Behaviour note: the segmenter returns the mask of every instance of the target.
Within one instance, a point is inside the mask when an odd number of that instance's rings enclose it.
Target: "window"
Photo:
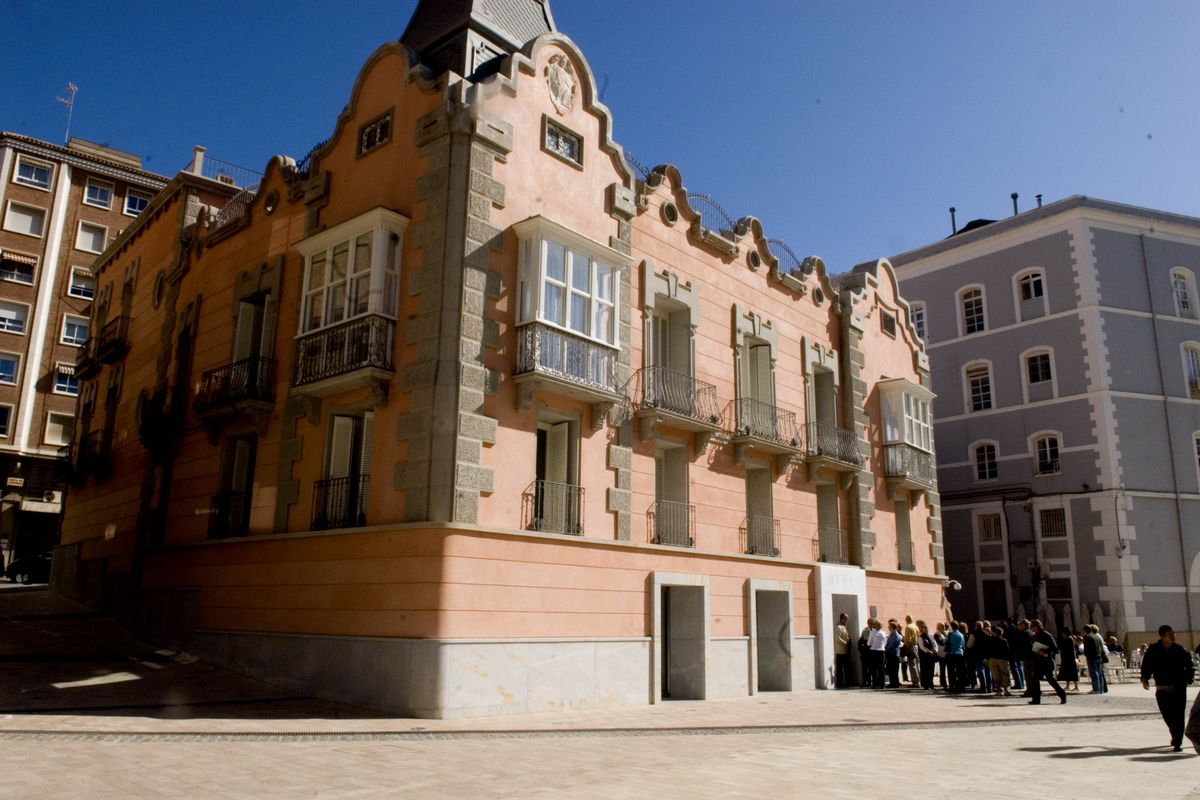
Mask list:
[[[1177,316],[1195,319],[1196,315],[1195,303],[1196,299],[1196,294],[1193,274],[1188,270],[1180,268],[1172,271],[1171,276],[1173,294],[1176,312]]]
[[[390,141],[392,114],[390,111],[366,124],[360,129],[358,155],[364,155],[386,144]]]
[[[132,216],[136,216],[147,208],[152,197],[151,194],[131,189],[127,189],[125,198],[124,209],[124,214]]]
[[[71,345],[80,346],[86,343],[88,336],[89,319],[83,317],[68,315],[64,315],[61,339],[62,343]]]
[[[1049,381],[1052,379],[1050,357],[1048,353],[1039,353],[1026,358],[1028,380],[1030,384],[1034,384]]]
[[[992,409],[992,391],[990,379],[990,368],[986,365],[977,365],[966,368],[966,378],[968,387],[969,407],[971,411],[979,411]]]
[[[978,539],[980,543],[993,543],[1002,541],[1002,523],[1000,514],[992,513],[981,514],[976,518],[978,533]]]
[[[932,452],[930,405],[933,395],[928,389],[904,379],[891,379],[878,382],[884,427],[883,444],[904,443],[927,452]]]
[[[70,277],[68,292],[70,296],[89,300],[94,298],[95,292],[96,282],[90,270],[82,267],[72,267]]]
[[[618,269],[613,265],[629,261],[626,257],[538,216],[517,226],[518,236],[522,238],[520,309],[520,322],[542,322],[615,347],[617,342]]]
[[[49,190],[53,175],[53,164],[34,160],[24,155],[17,156],[16,170],[13,178],[13,182],[40,189]]]
[[[81,222],[78,229],[75,248],[85,252],[96,253],[103,253],[107,237],[107,228],[86,222]]]
[[[112,205],[114,185],[110,182],[89,178],[86,183],[83,203],[110,210]]]
[[[79,394],[79,382],[74,373],[74,369],[73,365],[61,364],[56,364],[55,375],[54,393],[74,396]]]
[[[896,334],[896,320],[895,316],[887,312],[882,312],[881,317],[881,325],[883,333],[891,338],[895,338]]]
[[[1187,345],[1184,347],[1185,367],[1188,390],[1188,396],[1192,399],[1200,399],[1200,346]]]
[[[987,443],[979,445],[974,448],[974,458],[977,481],[985,481],[996,480],[998,476],[997,449],[995,444]]]
[[[394,317],[397,311],[401,240],[408,219],[384,209],[375,210],[314,236],[296,245],[306,261],[301,333],[306,333],[372,313]]]
[[[0,353],[0,384],[15,385],[19,374],[20,362],[20,356],[8,353]]]
[[[906,442],[927,451],[932,451],[929,406],[928,400],[920,399],[910,394],[904,393],[905,437]]]
[[[911,320],[914,328],[918,336],[922,339],[926,339],[926,306],[922,303],[914,303],[910,305],[911,313]]]
[[[10,202],[8,206],[4,221],[4,229],[16,233],[41,238],[44,230],[46,213],[44,209],[14,202]]]
[[[1024,275],[1018,281],[1020,300],[1025,301],[1042,298],[1044,294],[1043,277],[1042,273],[1038,272],[1034,272]]]
[[[1048,508],[1039,510],[1039,518],[1041,538],[1065,538],[1067,534],[1066,516],[1064,508]]]
[[[568,131],[555,123],[544,117],[544,147],[547,151],[581,167],[583,158],[582,143],[582,138]]]
[[[1054,435],[1039,436],[1035,441],[1036,473],[1040,475],[1057,474],[1060,470],[1059,438]]]
[[[48,415],[43,440],[45,444],[60,446],[68,445],[73,441],[74,417],[68,414],[50,412]]]
[[[571,421],[545,419],[537,421],[534,461],[534,482],[532,486],[532,503],[526,524],[529,529],[557,533],[579,535],[583,534],[582,491],[579,486],[578,467],[579,432],[577,424]]]
[[[36,257],[4,251],[0,251],[0,279],[30,285],[34,283],[37,261]]]
[[[22,304],[0,301],[0,331],[18,334],[25,334],[28,311],[28,307]]]
[[[9,405],[0,405],[0,438],[8,438],[10,435],[10,431],[13,407]]]
[[[961,295],[961,302],[963,318],[963,335],[984,331],[985,327],[984,303],[982,289],[967,289]]]

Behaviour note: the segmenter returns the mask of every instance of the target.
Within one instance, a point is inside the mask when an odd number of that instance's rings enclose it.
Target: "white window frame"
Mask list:
[[[73,440],[73,436],[75,420],[74,415],[64,413],[55,411],[49,411],[46,415],[42,438],[43,443],[52,446],[65,446],[71,444]],[[65,441],[53,441],[49,439],[51,420],[55,416],[69,420],[69,425],[61,425],[59,426],[68,431]]]
[[[1050,375],[1049,382],[1053,399],[1058,397],[1057,372],[1054,349],[1046,346],[1037,346],[1022,352],[1019,357],[1019,367],[1021,375],[1024,403],[1030,403],[1030,390],[1032,386],[1029,377],[1029,358],[1040,355],[1046,355],[1049,361]]]
[[[0,409],[7,409],[8,413],[8,418],[4,426],[0,428],[0,439],[6,439],[11,438],[15,414],[15,405],[6,403],[0,403]]]
[[[909,302],[910,316],[913,330],[923,342],[927,339],[927,308],[925,302]]]
[[[410,220],[404,216],[383,208],[377,208],[299,242],[295,246],[305,261],[297,337],[340,326],[350,321],[377,314],[395,320],[399,310],[399,278],[403,253],[404,232]],[[367,303],[365,311],[351,314],[351,276],[357,276],[367,281]],[[348,246],[346,276],[342,281],[331,282],[327,276],[334,252],[343,245]],[[344,282],[345,290],[341,318],[330,322],[329,289]],[[370,236],[371,264],[364,270],[354,263],[357,240],[364,235]],[[325,280],[317,289],[310,286],[313,265],[316,258],[323,258],[327,275]],[[319,324],[309,327],[310,303],[319,301],[321,305]]]
[[[1030,300],[1040,300],[1042,305],[1042,316],[1046,316],[1049,312],[1047,278],[1047,271],[1039,266],[1026,268],[1015,274],[1012,279],[1013,284],[1014,321],[1018,323],[1022,322],[1021,309],[1022,305],[1025,301],[1022,295],[1024,282],[1036,276],[1040,284],[1042,295],[1035,297],[1031,297]]]
[[[55,163],[31,157],[25,154],[17,154],[13,170],[12,183],[47,192],[52,190],[55,174]],[[19,172],[23,163],[29,163],[49,170],[49,176],[45,185],[24,179]]]
[[[18,202],[14,200],[10,200],[6,206],[5,215],[3,223],[3,229],[8,232],[39,239],[43,238],[46,230],[48,211],[44,208],[25,203]],[[9,226],[10,215],[15,207],[41,213],[41,225],[38,232],[34,233]]]
[[[73,366],[59,363],[55,365],[54,376],[54,384],[52,388],[52,393],[57,395],[70,396],[78,396],[80,392],[80,384],[78,376],[74,373]],[[59,382],[63,376],[74,379],[75,385],[75,392],[60,389]]]
[[[1003,512],[1003,506],[998,505],[972,509],[972,525],[977,545],[1005,544],[1007,534],[1005,516]],[[982,527],[979,520],[984,517],[996,517],[999,521],[999,536],[994,539],[984,539],[982,535]],[[986,562],[990,564],[999,562]]]
[[[1200,400],[1200,342],[1186,341],[1181,344],[1181,354],[1184,383],[1184,396],[1193,400]]]
[[[22,319],[22,327],[20,331],[15,331],[0,327],[0,334],[6,333],[12,335],[24,335],[28,333],[31,308],[29,304],[12,301],[0,300],[0,307],[20,308],[25,310]]]
[[[30,254],[23,253],[9,249],[0,249],[0,260],[6,255],[13,257],[13,261],[24,262],[32,260],[30,281],[19,280],[13,277],[4,276],[0,278],[2,280],[26,286],[31,286],[36,284],[39,265],[39,260],[37,256]]]
[[[994,371],[990,360],[978,359],[964,365],[961,372],[964,395],[964,414],[976,414],[997,408],[995,385],[993,378]],[[987,395],[988,403],[986,407],[977,409],[974,405],[973,389],[971,385],[972,379],[971,373],[977,370],[982,370],[986,372],[987,384]]]
[[[21,354],[6,351],[0,353],[0,360],[10,360],[14,361],[13,380],[9,381],[0,378],[0,386],[15,386],[19,384],[21,379],[21,370],[23,359]]]
[[[145,207],[148,207],[154,196],[152,193],[138,190],[127,187],[123,204],[123,214],[127,216],[136,217],[141,213],[142,210],[130,211],[130,200],[135,197],[144,199]]]
[[[536,322],[560,330],[569,335],[615,349],[621,347],[619,317],[622,272],[632,267],[630,257],[579,234],[560,224],[542,216],[535,216],[513,226],[521,243],[519,257],[520,268],[518,326]],[[587,296],[587,330],[584,334],[572,327],[570,298],[574,294],[585,296],[572,288],[572,276],[577,255],[586,257],[589,276],[589,292]],[[565,249],[563,285],[546,275],[547,253],[550,243]],[[562,288],[562,322],[556,322],[549,318],[545,305],[547,284]],[[601,268],[610,270],[611,296],[605,300],[599,291],[599,276]],[[601,336],[595,336],[599,308],[606,308],[608,312],[608,330]]]
[[[969,461],[971,465],[973,482],[978,483],[988,483],[997,481],[999,477],[1000,449],[998,441],[988,439],[973,442],[969,448]],[[979,473],[979,450],[984,447],[993,447],[993,459],[992,463],[996,475],[991,478],[980,478]]]
[[[931,405],[936,395],[924,387],[902,378],[880,380],[877,384],[880,394],[880,404],[883,427],[882,444],[907,444],[925,452],[933,453],[932,433],[933,425]]]
[[[90,329],[91,323],[88,317],[71,314],[64,314],[60,330],[59,343],[67,346],[82,347],[86,342],[91,333]],[[82,323],[87,334],[82,341],[78,342],[67,339],[67,326],[69,322]]]
[[[1035,477],[1052,477],[1062,474],[1063,438],[1061,432],[1052,430],[1045,430],[1032,434],[1029,438],[1029,446],[1032,459],[1032,471]],[[1058,470],[1051,472],[1044,472],[1040,470],[1041,461],[1039,443],[1044,439],[1055,438],[1055,449],[1057,454]]]
[[[86,300],[93,300],[96,292],[96,280],[91,270],[85,267],[73,266],[70,271],[67,295],[73,297]],[[75,280],[77,275],[82,275],[92,282],[91,290],[91,294],[82,294],[75,291]]]
[[[1182,267],[1175,267],[1170,272],[1172,297],[1176,315],[1182,318],[1198,319],[1197,304],[1200,300],[1197,296],[1195,276],[1192,270]],[[1180,287],[1186,296],[1181,297]]]
[[[80,220],[78,224],[74,244],[74,249],[84,252],[98,254],[102,253],[107,245],[108,237],[108,227],[97,223],[84,220]],[[92,250],[81,246],[81,239],[85,226],[97,229],[102,232],[101,240],[103,241],[99,250]]]
[[[92,177],[88,177],[85,183],[83,194],[83,204],[103,209],[111,211],[113,199],[115,195],[115,184],[112,182]],[[107,190],[107,202],[102,202],[94,201],[90,195],[93,188]]]
[[[960,288],[956,294],[957,306],[957,314],[959,325],[959,336],[963,337],[986,332],[990,329],[987,312],[986,292],[983,284],[972,284]],[[979,292],[980,314],[982,327],[975,331],[967,332],[968,325],[965,305],[968,293]]]

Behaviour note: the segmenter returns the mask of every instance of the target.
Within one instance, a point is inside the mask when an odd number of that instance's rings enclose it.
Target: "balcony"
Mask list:
[[[861,467],[864,460],[859,448],[859,441],[853,432],[827,423],[814,422],[806,424],[805,455],[809,463],[816,466],[844,472],[851,472]]]
[[[734,426],[731,442],[735,445],[736,461],[745,462],[747,448],[752,447],[775,456],[778,461],[777,467],[781,470],[792,457],[801,452],[801,438],[794,413],[750,398],[741,398],[732,402]]]
[[[197,394],[193,402],[193,410],[202,418],[227,416],[232,417],[258,411],[270,411],[274,397],[274,359],[256,357],[241,360],[203,374]]]
[[[513,379],[519,386],[519,404],[521,408],[529,408],[534,390],[545,387],[556,393],[601,406],[593,413],[593,426],[599,427],[595,422],[610,407],[622,399],[617,387],[616,370],[619,351],[565,331],[538,323],[523,325],[517,332],[517,356]]]
[[[773,518],[753,515],[747,517],[743,524],[741,532],[743,541],[743,548],[746,554],[777,557],[781,554],[780,545],[780,520]]]
[[[933,488],[935,483],[934,460],[931,454],[907,444],[887,444],[883,446],[885,476],[893,486],[916,491],[925,491]]]
[[[247,536],[248,531],[251,496],[249,492],[226,492],[213,497],[209,527],[209,539],[215,539]]]
[[[695,506],[689,504],[662,500],[657,500],[647,513],[647,525],[650,543],[679,547],[695,547]]]
[[[847,531],[835,528],[819,527],[818,536],[814,541],[814,552],[813,557],[815,561],[836,564],[849,564],[849,541]]]
[[[311,530],[324,530],[361,527],[366,525],[366,513],[369,485],[369,475],[357,475],[317,481],[314,486],[313,516],[312,517]]]
[[[109,364],[114,363],[124,357],[129,349],[128,329],[130,318],[123,316],[108,321],[101,329],[96,346],[96,358],[102,363]]]
[[[523,495],[523,519],[526,530],[581,536],[584,532],[583,521],[584,488],[575,485],[541,480],[533,482]]]
[[[385,387],[393,376],[393,359],[395,324],[393,320],[377,315],[368,315],[297,338],[297,353],[293,385],[303,388],[304,393],[317,396],[326,396],[368,384]]]
[[[78,349],[75,366],[75,374],[80,380],[92,377],[98,373],[101,365],[95,356],[96,338],[90,338]]]
[[[1052,460],[1038,460],[1036,474],[1041,476],[1057,474],[1061,472],[1060,461],[1056,459]]]
[[[697,380],[689,375],[653,365],[635,373],[633,381],[633,399],[635,415],[641,422],[642,439],[656,439],[660,425],[696,433],[698,448],[704,447],[709,437],[720,430],[721,419],[715,386]]]

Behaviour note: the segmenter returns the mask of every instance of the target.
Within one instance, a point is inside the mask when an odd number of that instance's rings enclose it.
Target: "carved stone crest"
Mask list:
[[[547,65],[545,73],[551,101],[559,114],[564,115],[573,108],[578,81],[571,64],[566,56],[560,54],[552,57]]]

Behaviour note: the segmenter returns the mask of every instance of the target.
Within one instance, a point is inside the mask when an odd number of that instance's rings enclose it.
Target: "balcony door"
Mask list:
[[[247,534],[252,497],[257,440],[255,436],[240,436],[227,439],[224,453],[222,475],[222,491],[215,499],[213,512],[215,516],[210,526],[212,536],[243,536]]]
[[[688,501],[688,451],[686,446],[660,447],[655,454],[655,484],[654,537],[656,543],[684,546],[692,546],[691,517]]]
[[[581,534],[581,497],[575,465],[572,423],[567,421],[538,423],[536,445],[533,522],[535,529],[551,532]]]
[[[373,443],[373,412],[366,412],[360,416],[333,416],[331,422],[331,430],[323,504],[327,525],[331,527],[350,527],[364,525]]]
[[[749,553],[768,555],[778,555],[774,539],[774,531],[775,521],[773,517],[772,476],[770,467],[748,467],[746,471],[747,547]]]
[[[771,345],[765,342],[747,337],[744,354],[741,360],[739,380],[739,427],[744,433],[761,438],[777,439],[777,423],[774,400],[774,384]]]
[[[696,409],[695,386],[691,360],[691,335],[690,310],[686,307],[675,310],[666,299],[658,298],[658,304],[650,318],[651,330],[651,343],[649,379],[647,398],[654,406],[687,416],[693,416]]]

